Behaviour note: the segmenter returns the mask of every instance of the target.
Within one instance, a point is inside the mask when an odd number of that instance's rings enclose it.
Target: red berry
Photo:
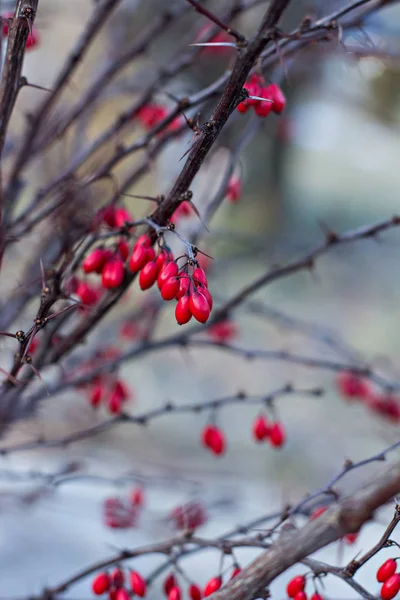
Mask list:
[[[160,271],[157,279],[157,283],[160,291],[166,281],[169,279],[177,275],[179,270],[176,262],[172,261],[164,264],[164,265]]]
[[[237,575],[241,573],[241,568],[239,566],[235,566],[230,577],[230,580],[234,579]]]
[[[103,386],[100,382],[92,388],[89,399],[90,403],[93,407],[97,407],[100,403],[103,395]]]
[[[195,319],[201,323],[205,323],[208,319],[210,315],[210,307],[208,301],[203,293],[196,290],[190,296],[190,310]],[[206,287],[201,289],[207,289]]]
[[[290,598],[294,598],[298,592],[300,592],[304,590],[306,581],[304,576],[302,575],[298,575],[291,579],[287,585],[287,586],[286,590],[289,597]]]
[[[137,507],[142,507],[144,503],[144,496],[143,489],[139,487],[134,489],[133,489],[130,495],[130,500],[133,505]]]
[[[26,49],[29,49],[34,47],[39,44],[40,40],[40,37],[38,31],[33,27],[30,32],[26,43]]]
[[[226,444],[225,437],[222,431],[215,425],[209,424],[203,429],[201,438],[204,446],[211,450],[214,454],[219,455],[223,454],[225,452]]]
[[[189,277],[185,275],[180,276],[180,281],[179,290],[176,296],[177,301],[178,300],[189,293],[190,283],[191,281]]]
[[[269,92],[270,96],[273,101],[273,111],[278,114],[282,112],[286,106],[286,99],[280,87],[276,84],[272,84],[267,87]]]
[[[121,398],[118,394],[113,393],[109,398],[107,403],[109,412],[113,414],[117,414],[121,412],[123,402]]]
[[[119,208],[115,210],[114,220],[115,226],[119,228],[123,227],[126,223],[134,221],[132,216],[128,210],[124,208]]]
[[[255,420],[253,424],[252,430],[254,439],[258,442],[265,440],[269,436],[271,431],[271,427],[268,421],[264,415],[259,415]]]
[[[278,448],[282,447],[285,443],[285,433],[283,427],[280,423],[274,423],[271,427],[269,434],[269,441],[272,446]]]
[[[173,257],[172,253],[164,249],[162,250],[161,250],[156,259],[157,265],[160,271],[162,267],[163,267],[166,262],[170,262],[173,261]]]
[[[106,256],[104,249],[100,248],[96,248],[87,256],[83,262],[82,266],[84,273],[90,273],[92,272],[101,273],[105,262]]]
[[[119,568],[115,568],[111,574],[111,578],[112,584],[115,587],[119,588],[123,586],[125,579],[124,572]]]
[[[185,295],[179,299],[175,309],[175,316],[178,323],[180,325],[186,324],[192,317],[190,306],[190,295]]]
[[[181,591],[179,587],[177,586],[173,586],[175,587],[172,587],[168,594],[168,600],[181,600]]]
[[[307,596],[305,592],[303,591],[298,591],[294,597],[294,600],[307,600]]]
[[[357,540],[359,535],[357,531],[356,533],[350,533],[344,536],[343,540],[344,540],[346,544],[350,545],[354,544]]]
[[[220,576],[212,578],[208,581],[204,589],[204,597],[206,597],[212,594],[218,590],[219,590],[222,584],[222,578]]]
[[[147,250],[147,261],[155,261],[156,259],[156,253],[154,248],[153,247],[149,247]]]
[[[244,87],[248,92],[250,96],[260,96],[261,94],[261,88],[258,79],[251,78],[251,80],[244,85]],[[247,97],[246,102],[248,106],[256,106],[259,102],[259,100],[252,99]]]
[[[209,327],[207,331],[208,335],[212,338],[217,342],[222,344],[227,343],[233,339],[237,334],[237,328],[235,324],[228,320],[225,320]]]
[[[172,510],[169,517],[174,523],[175,527],[182,530],[194,530],[207,522],[208,518],[205,508],[200,502],[192,501],[177,507]]]
[[[177,582],[174,573],[170,573],[165,579],[163,584],[163,588],[166,595],[168,595],[171,589],[177,585]]]
[[[274,106],[273,102],[264,101],[260,101],[256,107],[255,105],[255,111],[257,115],[261,117],[265,117],[269,115],[273,110]],[[260,96],[267,99],[272,99],[269,88],[262,88],[260,91]]]
[[[145,266],[148,261],[148,256],[147,247],[141,244],[136,243],[133,250],[129,263],[129,269],[133,272],[137,272],[141,270]]]
[[[400,574],[395,573],[385,581],[385,582],[382,586],[380,593],[382,600],[392,600],[396,596],[400,589]]]
[[[244,102],[239,103],[237,107],[236,106],[236,110],[242,114],[245,114],[250,108],[246,101],[242,101]]]
[[[213,301],[212,296],[208,288],[204,287],[199,287],[198,290],[206,299],[208,303],[211,312],[213,305]]]
[[[127,241],[123,240],[119,240],[118,245],[118,250],[120,254],[123,261],[126,261],[129,255],[130,251],[129,245]]]
[[[315,592],[311,597],[310,600],[324,600],[324,599],[319,593]]]
[[[190,600],[201,600],[202,598],[202,593],[200,587],[196,584],[191,584],[188,589],[188,593]]]
[[[177,277],[171,277],[162,285],[161,290],[161,295],[164,300],[169,301],[174,299],[179,292],[180,284],[180,279]]]
[[[391,558],[383,563],[378,570],[376,576],[378,582],[383,583],[396,572],[397,564],[395,559]]]
[[[159,269],[156,262],[152,261],[144,265],[140,272],[139,279],[139,284],[142,290],[146,290],[153,286],[157,278]]]
[[[92,590],[94,594],[99,595],[103,594],[104,593],[109,590],[110,584],[111,583],[110,578],[108,574],[104,572],[103,572],[101,573],[100,573],[93,579],[92,584]]]
[[[358,375],[354,373],[348,371],[344,371],[338,375],[337,380],[337,384],[340,394],[346,398],[362,399],[367,397],[370,392],[370,388],[367,382]]]
[[[133,593],[141,597],[144,597],[146,593],[146,583],[144,579],[141,575],[141,574],[136,571],[131,571],[130,574],[130,582],[131,588]]]
[[[199,285],[203,286],[207,288],[208,287],[208,283],[206,275],[203,269],[199,267],[198,267],[194,269],[193,274],[193,278],[195,282],[196,287],[200,286]]]
[[[229,180],[226,192],[226,196],[227,200],[231,202],[235,202],[240,199],[242,191],[242,183],[239,177],[234,174]]]
[[[114,258],[108,261],[103,268],[102,275],[102,286],[107,289],[118,288],[123,282],[125,273],[124,264],[121,259]]]
[[[93,306],[99,299],[99,295],[97,291],[85,282],[80,282],[78,285],[77,294],[83,304],[87,306]]]
[[[115,596],[115,600],[131,600],[128,591],[124,588],[119,588],[116,592]]]
[[[38,337],[34,337],[30,344],[28,348],[28,353],[31,355],[33,355],[36,351],[37,350],[39,345],[39,341]]]

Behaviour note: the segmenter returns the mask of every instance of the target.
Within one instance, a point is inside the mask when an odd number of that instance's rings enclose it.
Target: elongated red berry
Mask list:
[[[164,264],[164,265],[160,271],[157,279],[157,283],[160,291],[166,281],[171,278],[178,274],[178,266],[176,262],[172,261]]]
[[[177,303],[175,310],[175,316],[178,324],[181,325],[185,324],[191,320],[192,316],[190,305],[190,295],[185,295],[180,298]]]
[[[181,275],[180,278],[180,283],[178,292],[176,296],[177,301],[178,300],[183,296],[188,294],[189,292],[190,285],[191,281],[189,277],[185,275]]]
[[[157,279],[159,269],[156,262],[152,261],[144,265],[140,272],[139,279],[139,284],[142,290],[146,290],[153,286],[153,285]]]
[[[274,423],[271,427],[269,434],[269,441],[272,446],[278,448],[282,447],[285,443],[285,433],[283,427],[281,423]]]
[[[101,273],[105,262],[106,257],[106,253],[105,253],[103,248],[97,248],[91,252],[85,259],[82,265],[83,271],[86,273],[96,272],[97,273]]]
[[[348,371],[343,371],[338,375],[337,380],[337,384],[339,392],[342,396],[348,399],[366,399],[369,395],[370,391],[370,387],[367,381],[366,381],[356,374]]]
[[[104,391],[102,383],[99,383],[94,386],[91,391],[89,400],[91,405],[94,407],[100,406],[99,405],[103,396]]]
[[[171,277],[162,285],[161,290],[161,295],[164,300],[169,301],[173,300],[175,298],[179,291],[180,286],[180,282],[179,278],[175,276],[176,277]]]
[[[171,589],[177,585],[176,577],[175,577],[174,573],[170,573],[165,579],[163,584],[163,588],[166,595],[168,595]]]
[[[108,574],[104,572],[102,572],[95,577],[92,582],[92,590],[95,595],[100,595],[108,591],[110,586],[111,582],[110,578]]]
[[[131,571],[130,574],[130,583],[132,592],[137,595],[141,597],[144,597],[146,593],[146,583],[144,579],[140,573],[136,571]]]
[[[207,277],[203,269],[199,267],[198,267],[194,269],[193,274],[193,278],[197,287],[200,285],[206,287],[207,289],[208,285]]]
[[[190,293],[190,310],[194,318],[201,323],[206,323],[210,315],[210,307],[208,302],[204,294],[197,290]]]
[[[173,261],[173,257],[172,253],[165,249],[162,249],[159,253],[156,259],[156,260],[159,270],[163,267],[165,263]]]
[[[125,577],[124,573],[120,568],[116,568],[112,571],[111,576],[112,586],[119,588],[123,586],[124,585]]]
[[[400,589],[400,574],[395,573],[385,581],[385,582],[382,586],[380,593],[382,600],[392,600],[396,596]]]
[[[271,430],[271,426],[267,419],[264,415],[259,415],[255,420],[253,424],[252,431],[254,439],[258,442],[265,440],[270,434]]]
[[[145,266],[148,261],[148,249],[145,245],[136,243],[133,250],[129,263],[129,269],[133,272],[137,272],[141,270]]]
[[[210,312],[212,310],[213,306],[213,301],[212,296],[208,288],[199,286],[198,290],[206,299],[210,308]]]
[[[305,587],[306,580],[304,576],[302,575],[298,575],[291,579],[287,585],[286,591],[289,598],[294,598],[297,593],[303,591]]]
[[[177,586],[173,586],[175,587],[172,587],[168,594],[168,600],[181,600],[181,596],[182,597],[180,588]]]
[[[376,576],[378,582],[383,583],[396,572],[397,564],[395,559],[391,558],[383,563],[378,570]]]
[[[117,209],[116,209],[114,218],[115,226],[116,227],[120,228],[124,226],[125,224],[133,221],[133,217],[132,216],[128,210],[124,208],[119,208]]]
[[[201,435],[202,444],[209,449],[216,455],[220,455],[224,453],[226,446],[225,436],[222,431],[216,425],[212,424],[207,424],[204,428]]]
[[[191,600],[201,600],[202,598],[202,593],[200,587],[196,584],[191,584],[189,587],[188,591],[188,595],[190,599]]]
[[[130,251],[129,245],[127,241],[122,239],[118,241],[118,251],[120,254],[123,261],[126,261],[129,255]]]
[[[107,289],[116,288],[120,286],[123,282],[125,273],[124,264],[121,259],[115,258],[108,261],[104,266],[102,272],[102,286]]]
[[[280,87],[276,84],[270,84],[267,89],[273,102],[273,111],[278,114],[279,114],[285,109],[286,105],[286,99]]]
[[[205,587],[203,592],[204,596],[205,597],[209,596],[218,590],[219,590],[222,584],[222,578],[219,576],[215,577],[214,577],[208,581]]]
[[[76,292],[82,303],[87,306],[93,306],[99,299],[99,293],[86,282],[80,282],[78,285],[77,292]]]

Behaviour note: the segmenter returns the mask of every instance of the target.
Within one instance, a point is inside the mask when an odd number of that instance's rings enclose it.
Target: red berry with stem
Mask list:
[[[178,324],[181,325],[185,324],[191,320],[192,316],[190,305],[190,295],[185,295],[180,298],[177,303],[175,310],[175,316]]]
[[[197,290],[190,294],[190,310],[194,318],[198,321],[202,323],[206,323],[210,315],[210,307],[208,302],[204,294]]]
[[[133,272],[137,272],[141,270],[145,266],[148,261],[148,248],[144,245],[136,243],[133,250],[129,263],[129,269]]]
[[[208,284],[207,277],[203,269],[199,267],[196,267],[193,272],[193,278],[195,282],[196,287],[201,286],[208,287]]]
[[[269,436],[269,441],[272,446],[278,448],[282,447],[285,443],[286,439],[284,430],[282,424],[278,423],[273,423],[270,429]]]
[[[83,262],[82,266],[84,273],[90,273],[92,272],[101,273],[106,259],[106,254],[103,248],[96,248],[87,256]]]
[[[170,573],[165,579],[163,584],[163,588],[166,595],[168,595],[171,589],[177,585],[177,582],[174,573]]]
[[[124,264],[121,259],[113,258],[107,262],[103,268],[102,275],[102,286],[107,289],[118,288],[123,282],[125,273]]]
[[[162,285],[161,290],[161,295],[164,300],[169,301],[173,300],[179,292],[180,285],[180,281],[179,277],[171,277]]]
[[[273,111],[278,114],[279,114],[285,109],[286,105],[286,98],[281,89],[277,84],[272,84],[267,87],[270,96],[273,101]]]
[[[189,587],[188,591],[188,595],[190,599],[191,600],[201,600],[202,598],[202,593],[200,587],[196,584],[191,584]]]
[[[212,424],[207,424],[204,428],[201,435],[202,444],[209,449],[216,455],[220,455],[224,453],[226,446],[225,436],[222,431],[216,425]]]
[[[177,586],[173,586],[175,587],[172,587],[168,594],[168,600],[181,600],[181,591],[179,587]]]
[[[386,580],[381,589],[380,593],[382,600],[392,600],[396,596],[400,589],[400,574],[395,573]]]
[[[153,285],[157,279],[159,269],[156,262],[152,261],[144,265],[140,272],[139,279],[139,285],[142,290],[146,290],[153,286]]]
[[[177,275],[178,275],[178,266],[176,262],[172,261],[164,264],[160,271],[157,279],[157,283],[160,290],[166,282],[169,279]]]
[[[111,574],[111,578],[112,584],[115,587],[119,588],[123,586],[124,585],[125,577],[124,572],[119,568],[115,568]]]
[[[298,592],[304,591],[306,580],[304,575],[298,575],[291,579],[287,585],[287,586],[286,590],[289,597],[290,598],[294,598]]]
[[[271,431],[271,427],[267,419],[264,415],[259,415],[255,420],[253,424],[252,431],[255,441],[259,442],[265,440],[269,436]]]
[[[296,593],[293,600],[307,600],[307,596],[305,592],[304,591],[300,591]]]
[[[139,572],[135,571],[131,571],[130,574],[130,583],[132,592],[137,595],[141,597],[144,597],[146,593],[146,583],[144,579]]]
[[[111,582],[110,578],[108,574],[104,572],[102,572],[95,577],[92,582],[92,590],[95,595],[100,595],[108,591],[110,586]]]
[[[383,563],[378,570],[376,576],[378,582],[383,583],[396,572],[397,564],[395,559],[391,558]]]
[[[204,597],[210,596],[212,594],[218,590],[219,590],[222,584],[222,580],[221,576],[217,576],[219,577],[214,577],[208,581],[204,589]]]

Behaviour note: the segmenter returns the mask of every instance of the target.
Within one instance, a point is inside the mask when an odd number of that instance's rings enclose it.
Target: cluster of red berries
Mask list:
[[[400,574],[396,572],[397,568],[397,564],[396,559],[390,558],[383,563],[379,568],[377,572],[376,577],[378,582],[383,584],[380,593],[382,600],[392,600],[397,594],[400,590]]]
[[[92,590],[95,595],[101,595],[108,593],[109,600],[130,600],[131,596],[126,586],[127,580],[129,580],[129,586],[132,594],[142,597],[146,596],[147,590],[146,581],[138,571],[130,571],[128,577],[124,571],[121,568],[117,567],[111,573],[103,572],[98,573],[92,581]]]
[[[192,531],[205,524],[208,520],[208,515],[204,506],[204,505],[197,501],[190,501],[173,509],[169,515],[168,519],[174,526],[177,530]]]
[[[252,429],[253,437],[257,443],[258,442],[268,441],[270,445],[276,448],[281,448],[285,444],[286,438],[284,429],[282,424],[278,422],[272,423],[268,420],[266,416],[261,414],[255,420]]]
[[[169,111],[165,106],[154,103],[143,106],[135,115],[145,130],[150,130],[158,125],[167,118]],[[183,124],[182,117],[177,117],[172,120],[166,128],[166,131],[176,131]]]
[[[129,263],[129,267],[132,272],[139,272],[139,284],[142,290],[150,289],[156,281],[162,297],[165,301],[177,300],[175,315],[178,324],[182,325],[190,321],[193,316],[197,321],[204,323],[208,320],[213,304],[212,297],[208,289],[208,281],[204,270],[191,260],[186,260],[185,264],[180,268],[169,249],[161,248],[157,256],[148,236],[143,234],[136,242]]]
[[[260,98],[265,98],[265,101],[248,98],[242,102],[237,106],[237,110],[241,113],[246,113],[252,106],[256,114],[261,117],[266,117],[272,112],[279,114],[283,111],[286,105],[286,99],[280,87],[276,84],[266,85],[262,77],[254,72],[244,86],[250,96],[254,96]]]
[[[140,488],[136,488],[130,493],[126,503],[117,497],[111,497],[106,499],[103,504],[104,520],[105,526],[114,529],[126,529],[136,526],[138,518],[143,507],[144,501],[143,490]]]
[[[304,590],[306,586],[306,577],[303,575],[299,575],[292,578],[287,585],[287,593],[288,597],[294,600],[307,600],[307,595]],[[323,597],[319,593],[315,592],[311,595],[310,600],[323,600]]]
[[[350,401],[361,401],[371,412],[385,418],[394,423],[400,423],[400,402],[390,393],[383,394],[376,391],[370,383],[355,373],[344,371],[338,375],[336,382],[337,388],[342,397]]]
[[[38,31],[33,25],[30,30],[26,44],[26,49],[28,50],[32,49],[38,45],[40,41],[40,37]],[[1,16],[2,28],[2,35],[7,38],[9,31],[9,20],[14,17],[14,13],[8,13]]]
[[[98,375],[88,389],[88,399],[90,404],[96,409],[102,403],[104,403],[111,414],[117,414],[121,412],[124,403],[128,400],[132,398],[132,394],[123,381],[107,374],[107,375]]]

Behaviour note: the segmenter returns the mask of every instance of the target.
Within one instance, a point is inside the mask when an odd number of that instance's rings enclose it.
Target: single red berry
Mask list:
[[[396,572],[397,564],[395,559],[391,558],[383,563],[378,570],[376,576],[378,582],[383,583]]]
[[[220,455],[224,453],[226,446],[225,436],[222,431],[215,424],[209,424],[205,426],[202,432],[201,437],[202,444],[209,449],[216,455]]]
[[[172,253],[164,249],[162,249],[158,255],[156,259],[157,265],[160,271],[162,267],[163,267],[165,263],[173,261],[173,257]]]
[[[135,247],[137,245],[142,245],[148,248],[151,247],[151,241],[150,237],[146,234],[144,234],[140,236],[139,237],[135,243]]]
[[[121,259],[115,258],[110,260],[104,265],[102,273],[102,286],[107,289],[118,288],[123,282],[125,273],[124,264]]]
[[[124,226],[125,226],[125,224],[133,221],[133,217],[132,216],[128,210],[124,208],[119,208],[115,210],[115,214],[114,219],[115,227],[120,228]]]
[[[337,384],[339,392],[342,396],[348,399],[363,399],[367,398],[370,392],[370,387],[367,382],[358,375],[354,373],[347,371],[343,371],[338,375],[337,380]]]
[[[199,267],[196,267],[193,272],[193,278],[195,282],[196,287],[201,286],[208,288],[208,284],[207,277],[203,269]]]
[[[271,427],[269,434],[269,441],[272,446],[278,448],[282,447],[285,443],[286,439],[284,430],[282,424],[278,423],[274,423]]]
[[[185,295],[189,294],[189,290],[191,281],[189,277],[187,275],[184,275],[180,276],[180,280],[179,290],[176,296],[177,301]]]
[[[114,414],[118,414],[121,412],[122,408],[123,402],[121,398],[118,394],[112,393],[107,402],[108,409],[110,413]]]
[[[234,579],[237,575],[241,573],[241,568],[239,566],[235,566],[231,574],[230,579],[230,580]]]
[[[280,87],[276,84],[272,84],[267,87],[269,92],[270,96],[273,101],[273,111],[278,114],[279,114],[285,109],[286,105],[286,99]]]
[[[264,440],[270,435],[271,431],[271,426],[267,419],[264,415],[259,415],[255,420],[253,424],[252,431],[255,441],[259,442]]]
[[[177,585],[177,582],[174,573],[170,573],[165,579],[163,584],[163,588],[166,595],[168,595],[171,589]]]
[[[192,214],[192,210],[190,206],[189,202],[182,202],[179,206],[174,212],[171,218],[171,222],[176,223],[176,221],[180,219],[178,218],[183,218],[188,217]]]
[[[109,590],[108,600],[117,600],[117,592],[120,590],[112,588],[114,589]]]
[[[115,596],[115,600],[131,600],[128,591],[124,588],[119,588],[116,592]]]
[[[97,407],[100,403],[103,396],[103,387],[102,383],[100,383],[96,385],[91,389],[90,397],[89,399],[90,403],[93,407]]]
[[[83,262],[82,266],[84,273],[90,273],[92,272],[101,273],[106,259],[106,254],[103,248],[96,248],[87,256]]]
[[[118,251],[120,254],[123,261],[126,261],[129,255],[130,251],[129,245],[127,241],[122,239],[118,241]]]
[[[147,250],[147,258],[148,262],[151,261],[155,261],[156,259],[156,252],[154,248],[153,247],[149,247]]]
[[[85,282],[80,282],[78,285],[77,292],[76,292],[82,303],[87,306],[93,306],[99,300],[99,296],[98,292],[87,283]]]
[[[136,338],[138,336],[139,332],[138,326],[136,324],[129,321],[126,321],[121,325],[120,330],[120,336],[128,340],[132,340]]]
[[[307,596],[305,592],[303,591],[298,591],[294,597],[294,600],[307,600]]]
[[[188,591],[188,595],[190,599],[191,600],[201,600],[202,598],[202,593],[200,587],[196,584],[191,584],[189,587]]]
[[[148,260],[148,256],[147,247],[141,244],[136,243],[133,250],[129,263],[129,269],[133,272],[137,272],[141,270],[147,264]]]
[[[144,503],[144,495],[143,488],[139,487],[134,489],[133,489],[130,495],[130,500],[133,505],[137,507],[142,507]]]
[[[239,200],[241,196],[242,192],[242,183],[240,178],[236,175],[232,175],[228,183],[226,193],[226,197],[229,202],[235,202]]]
[[[211,311],[213,307],[213,301],[212,296],[208,288],[204,287],[199,287],[198,290],[206,299],[208,303],[210,310]]]
[[[217,576],[219,577],[214,577],[208,581],[204,589],[203,595],[205,597],[209,596],[218,590],[219,590],[222,584],[222,580],[221,576]]]
[[[180,285],[180,281],[179,277],[171,277],[162,285],[161,290],[161,295],[164,300],[169,301],[173,300],[179,292]]]
[[[161,291],[161,289],[166,281],[171,278],[178,274],[178,266],[176,262],[172,261],[173,262],[168,262],[164,264],[164,265],[160,271],[157,280],[158,287]]]
[[[92,582],[92,590],[95,595],[100,595],[108,591],[110,586],[111,582],[110,578],[108,574],[104,572],[102,572],[95,577]]]
[[[237,105],[236,109],[239,113],[244,114],[250,109],[250,107],[245,100],[242,102],[241,102]]]
[[[190,310],[192,314],[196,320],[202,323],[206,323],[210,315],[210,307],[208,302],[204,294],[197,290],[190,294]]]
[[[92,229],[96,230],[102,222],[114,229],[115,224],[115,207],[111,204],[100,209],[96,214],[93,221],[92,225]]]
[[[230,342],[237,334],[237,329],[236,324],[228,320],[226,320],[215,324],[208,328],[207,333],[212,338],[217,342],[222,344]]]
[[[179,587],[177,586],[173,586],[175,587],[172,587],[168,594],[168,600],[181,600],[181,591]]]
[[[144,579],[139,572],[135,571],[131,571],[130,574],[130,582],[131,588],[133,593],[141,597],[144,597],[146,593],[146,583]]]
[[[385,582],[382,586],[380,593],[382,600],[392,600],[396,596],[400,589],[400,574],[395,573],[385,581]]]
[[[125,577],[124,573],[120,568],[116,568],[112,571],[111,576],[112,586],[119,588],[123,586],[124,585]]]
[[[139,279],[139,284],[142,290],[146,290],[153,286],[153,285],[157,279],[159,269],[156,262],[152,261],[144,265],[140,272]]]
[[[304,591],[306,580],[304,575],[298,575],[291,579],[287,585],[287,586],[286,590],[289,597],[290,598],[294,598],[298,592]]]
[[[185,295],[180,298],[177,303],[175,310],[175,316],[178,324],[181,325],[185,324],[191,320],[192,316],[190,305],[190,295]]]

